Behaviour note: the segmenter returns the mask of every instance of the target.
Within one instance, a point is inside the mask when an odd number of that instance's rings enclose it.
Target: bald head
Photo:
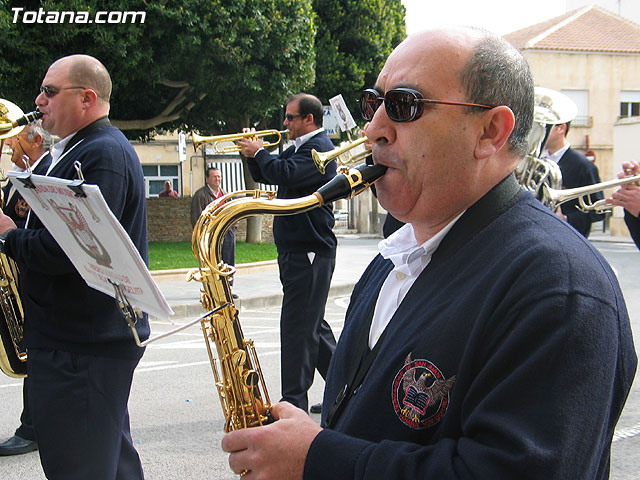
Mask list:
[[[36,104],[43,115],[42,119],[43,127],[52,134],[64,138],[101,118],[108,116],[110,108],[109,100],[111,92],[111,80],[108,72],[102,63],[90,56],[84,55],[71,55],[57,60],[49,67],[42,82],[43,89],[36,99]]]
[[[50,69],[57,68],[67,68],[68,79],[72,84],[93,90],[100,101],[108,104],[110,99],[112,84],[109,73],[105,67],[100,61],[93,57],[86,55],[77,54],[61,58],[56,61],[51,65]]]

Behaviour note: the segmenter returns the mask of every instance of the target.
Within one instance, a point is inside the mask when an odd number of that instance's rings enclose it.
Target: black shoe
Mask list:
[[[37,450],[38,446],[36,441],[28,440],[22,438],[16,435],[4,442],[0,444],[0,456],[6,456],[22,454],[30,452]]]
[[[313,405],[310,407],[310,413],[318,414],[322,412],[322,403],[318,403]]]

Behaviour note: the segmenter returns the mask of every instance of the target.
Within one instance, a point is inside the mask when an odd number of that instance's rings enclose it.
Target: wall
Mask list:
[[[149,237],[149,241],[190,241],[192,230],[190,222],[190,211],[191,197],[169,198],[147,198],[147,216]]]
[[[614,142],[616,146],[614,154],[614,164],[617,173],[622,171],[622,163],[631,160],[637,160],[638,140],[640,137],[640,117],[632,117],[619,120],[614,127]],[[613,235],[628,235],[628,231],[623,219],[624,211],[621,207],[614,207],[613,216],[611,220],[611,231]]]
[[[191,197],[167,198],[152,197],[147,199],[147,213],[149,241],[161,241],[165,242],[182,241],[191,241],[192,229],[190,222],[190,213]],[[264,214],[262,222],[262,242],[273,242],[272,222],[273,216]],[[246,220],[241,220],[236,226],[236,239],[243,242],[246,238]]]
[[[529,63],[536,85],[554,89],[559,91],[565,89],[580,89],[589,91],[589,114],[594,120],[591,128],[572,126],[568,138],[573,147],[584,153],[587,146],[596,152],[596,162],[602,181],[615,178],[617,171],[614,164],[613,156],[614,144],[613,129],[620,112],[620,90],[640,90],[640,55],[593,53],[557,52],[528,50],[523,53]]]

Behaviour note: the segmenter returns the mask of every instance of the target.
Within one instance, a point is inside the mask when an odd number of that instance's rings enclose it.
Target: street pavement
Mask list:
[[[333,275],[329,297],[349,295],[365,268],[377,253],[377,245],[381,238],[374,235],[338,235],[338,245],[335,270]],[[234,278],[233,293],[239,296],[241,308],[254,309],[281,305],[282,289],[279,277],[277,261],[273,261],[239,266]],[[194,318],[204,313],[200,303],[200,294],[201,284],[196,281],[185,282],[188,270],[152,272],[152,276],[175,313],[175,318]]]

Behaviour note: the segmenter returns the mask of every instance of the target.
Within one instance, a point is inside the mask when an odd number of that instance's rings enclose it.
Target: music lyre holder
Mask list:
[[[138,319],[142,318],[142,312],[131,305],[123,291],[122,287],[109,279],[115,290],[115,300],[120,311],[128,323],[133,333],[136,344],[140,347],[144,347],[149,344],[167,337],[186,329],[200,322],[208,317],[229,306],[228,302],[223,305],[212,310],[197,318],[192,320],[187,323],[167,332],[151,337],[144,341],[140,340],[136,327]]]

